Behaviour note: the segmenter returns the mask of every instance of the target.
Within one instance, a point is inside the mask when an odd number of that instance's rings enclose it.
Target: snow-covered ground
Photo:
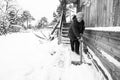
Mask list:
[[[35,31],[30,31],[26,33],[21,33],[9,34],[5,36],[0,36],[0,80],[99,80],[101,79],[97,79],[96,76],[95,71],[93,66],[88,66],[87,64],[77,65],[78,66],[71,64],[71,58],[70,56],[71,52],[69,48],[69,46],[61,45],[63,44],[59,45],[57,43],[57,39],[56,39],[52,41],[43,40],[35,36],[34,34],[38,34],[42,36],[40,31],[34,32]],[[46,34],[49,35],[50,32]]]

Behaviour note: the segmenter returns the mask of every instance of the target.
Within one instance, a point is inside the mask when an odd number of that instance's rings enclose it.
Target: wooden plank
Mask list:
[[[69,42],[70,39],[65,37],[61,37],[62,40],[68,40]]]
[[[115,32],[105,31],[107,32],[103,31],[97,31],[91,30],[87,30],[86,29],[85,34],[89,34],[89,37],[91,35],[95,35],[108,38],[115,42],[116,40],[117,44],[120,44],[119,40],[120,42],[120,32]]]
[[[120,61],[120,37],[119,39],[120,35],[119,36],[120,32],[110,32],[100,31],[96,31],[88,30],[88,32],[87,30],[85,34],[86,38],[87,38],[92,41],[90,42],[95,44],[93,45],[95,45],[103,50],[109,54],[113,57],[118,61]]]
[[[58,21],[55,26],[55,27],[51,33],[51,35],[54,33],[58,26],[60,22],[61,21]]]
[[[92,26],[92,27],[97,26],[113,26],[113,21],[116,26],[118,24],[119,26],[120,22],[119,24],[120,20],[120,13],[119,15],[120,11],[120,7],[119,9],[120,5],[120,3],[116,1],[119,1],[117,0],[91,0],[91,6],[87,7],[84,8],[85,17],[84,18],[86,19],[84,19],[86,23],[86,25],[87,27]]]
[[[92,44],[95,46],[96,46],[104,51],[110,55],[118,61],[120,62],[120,49],[118,49],[114,47],[107,44],[105,43],[107,42],[101,41],[96,41],[96,39],[86,36],[84,37],[86,38],[90,41],[88,42]]]
[[[62,27],[62,30],[69,30],[69,27]]]
[[[120,38],[120,32],[107,31],[103,31],[91,30],[85,30],[85,33],[87,33],[99,35],[103,35],[103,34],[107,36],[116,37]]]
[[[117,26],[118,15],[117,10],[118,12],[117,8],[118,10],[118,5],[117,4],[119,0],[113,0],[113,12],[114,10],[113,15],[114,13],[113,18],[113,25],[116,26]]]
[[[105,37],[100,37],[102,38],[98,38],[97,42],[101,42],[107,45],[117,49],[118,50],[120,50],[120,40],[116,40]],[[96,37],[97,37],[97,36],[96,35]]]
[[[84,39],[86,44],[91,48],[89,49],[93,49],[92,50],[98,58],[99,58],[103,65],[108,71],[111,75],[113,79],[114,80],[119,80],[120,78],[120,68],[119,68],[112,63],[108,61],[110,60],[108,60],[102,56],[100,51],[98,50],[97,49],[94,45],[88,42],[90,40]]]
[[[106,25],[104,26],[109,26],[109,15],[110,17],[109,13],[110,15],[109,10],[110,10],[109,7],[110,7],[109,4],[109,0],[107,0],[106,7],[107,8],[106,13]]]
[[[120,50],[120,40],[112,38],[112,37],[107,36],[107,37],[97,35],[93,34],[95,35],[86,34],[86,32],[84,35],[91,39],[92,38],[96,40],[96,41],[100,41],[108,45],[116,48]]]
[[[109,19],[109,26],[113,26],[113,12],[114,14],[113,5],[113,1],[115,0],[109,0],[110,3],[109,4],[110,8],[109,6],[110,11],[109,14],[110,14]]]
[[[119,54],[120,50],[119,51],[115,48],[112,47],[108,45],[103,44],[105,43],[100,42],[98,44],[97,42],[97,47],[100,48],[106,52],[106,53],[111,54],[112,57],[113,55],[113,58],[120,62],[120,52]]]
[[[112,36],[110,37],[116,37],[120,39],[120,32],[110,32],[108,33]]]
[[[71,23],[63,23],[63,27],[65,28],[69,28]]]
[[[68,33],[70,31],[68,30],[63,30],[62,32]]]
[[[60,36],[64,37],[68,37],[68,34],[63,34]]]
[[[86,8],[86,12],[85,23],[86,21],[85,26],[89,27],[90,25],[90,15],[91,11],[90,13],[90,7],[88,7]]]
[[[113,11],[113,0],[107,0],[107,21],[106,26],[112,26],[113,24],[113,20],[112,22],[113,18],[113,13],[112,15]]]
[[[62,34],[68,35],[68,32],[62,32]]]

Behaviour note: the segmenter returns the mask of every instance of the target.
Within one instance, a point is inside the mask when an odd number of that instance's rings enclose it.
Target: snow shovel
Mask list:
[[[71,63],[75,65],[81,65],[82,63],[90,65],[92,65],[92,64],[87,62],[83,60],[83,39],[82,38],[79,40],[80,44],[80,48],[79,46],[80,53],[79,51],[80,57],[80,61],[72,61]]]
[[[79,50],[81,51],[79,51],[80,57],[80,61],[71,61],[72,64],[77,65],[81,65],[83,63],[82,58],[83,58],[82,55],[83,57],[82,52],[83,47],[82,49],[83,46],[83,43],[82,38],[79,40],[80,44]]]

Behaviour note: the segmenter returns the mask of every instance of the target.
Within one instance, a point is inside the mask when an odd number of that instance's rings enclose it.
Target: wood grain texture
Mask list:
[[[105,52],[109,55],[115,59],[119,62],[120,62],[120,34],[119,36],[120,32],[103,31],[87,30],[86,30],[84,36],[83,34],[83,39],[86,45],[93,51],[95,55],[99,58],[103,65],[107,70],[110,74],[113,79],[114,80],[119,80],[120,78],[120,67],[119,67],[106,58],[107,57],[103,55],[105,54],[102,54],[101,50]]]
[[[119,34],[120,34],[119,32],[112,32],[98,31],[90,30],[86,30],[84,35],[88,40],[89,38],[89,42],[101,49],[103,50],[114,58],[116,59],[116,57],[119,62],[120,60],[120,38]]]
[[[118,0],[91,0],[91,5],[88,7],[83,8],[83,12],[85,13],[85,19],[84,17],[86,24],[86,26],[89,27],[91,26],[92,27],[98,26],[97,27],[101,26],[105,27],[103,26],[114,26],[112,25],[117,26],[120,24],[119,22],[120,20],[120,13],[119,15],[120,11],[120,1]]]

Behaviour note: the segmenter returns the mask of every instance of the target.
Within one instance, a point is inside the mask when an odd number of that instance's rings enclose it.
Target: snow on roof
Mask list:
[[[116,32],[120,32],[120,26],[116,26],[118,27],[87,27],[86,30],[91,30],[104,31],[109,31]]]

